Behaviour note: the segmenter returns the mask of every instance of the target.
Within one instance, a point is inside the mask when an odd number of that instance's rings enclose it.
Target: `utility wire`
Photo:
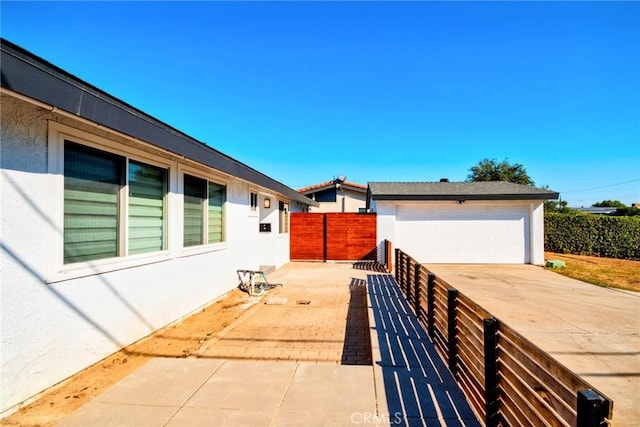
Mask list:
[[[619,183],[596,187],[578,190],[567,191],[561,192],[564,194],[581,192],[586,191],[588,191],[600,189],[607,188],[615,186],[622,185],[626,184],[640,181],[640,177],[636,179]]]

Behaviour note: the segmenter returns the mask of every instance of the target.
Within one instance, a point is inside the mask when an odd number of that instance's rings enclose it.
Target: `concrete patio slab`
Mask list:
[[[194,359],[154,358],[137,370],[135,375],[130,375],[93,400],[101,403],[130,404],[156,406],[171,406],[178,407],[184,404],[192,395],[195,389],[202,386],[213,373],[222,366],[223,362],[219,360]]]
[[[99,402],[94,400],[85,405],[56,425],[59,427],[115,427],[130,426],[153,427],[164,426],[176,412],[177,408],[169,406],[150,406],[133,404],[129,405]]]
[[[280,404],[285,393],[291,382],[296,371],[296,363],[285,364],[273,362],[235,361],[226,361],[223,365],[191,398],[184,406],[191,407],[267,412],[274,413]]]
[[[299,364],[292,382],[281,406],[281,411],[290,414],[297,414],[315,417],[316,423],[322,421],[324,416],[343,415],[343,423],[347,421],[353,412],[376,412],[375,399],[373,383],[373,373],[370,366],[354,366]]]
[[[166,427],[183,427],[187,426],[192,427],[231,426],[270,426],[273,418],[273,412],[269,411],[261,411],[230,409],[216,408],[206,408],[184,407],[166,424]]]

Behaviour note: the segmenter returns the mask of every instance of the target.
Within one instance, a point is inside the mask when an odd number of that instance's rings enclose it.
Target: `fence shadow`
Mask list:
[[[399,424],[412,425],[481,426],[476,416],[456,383],[454,378],[443,363],[432,342],[409,307],[393,277],[386,275],[367,275],[367,289],[370,297],[375,323],[372,327],[377,336],[379,354],[374,354],[373,364],[381,368],[389,416]]]
[[[341,360],[341,365],[371,365],[371,343],[369,333],[368,308],[366,291],[367,289],[365,279],[352,278],[349,287],[350,293],[350,297],[345,329],[345,335]]]
[[[354,269],[377,272],[386,273],[388,272],[385,266],[376,261],[366,260],[362,260],[353,263],[353,267]]]

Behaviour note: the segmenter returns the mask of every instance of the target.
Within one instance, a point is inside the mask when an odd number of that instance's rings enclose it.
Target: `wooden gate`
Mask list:
[[[290,213],[290,260],[376,260],[376,214],[364,213]]]

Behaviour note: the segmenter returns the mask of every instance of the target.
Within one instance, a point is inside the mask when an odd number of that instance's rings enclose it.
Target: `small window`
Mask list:
[[[279,203],[279,233],[289,233],[289,204],[281,201]]]
[[[208,212],[208,243],[215,243],[224,241],[224,221],[223,210],[225,199],[225,186],[210,182],[209,185]]]
[[[204,225],[203,208],[206,197],[206,180],[186,175],[184,177],[184,226],[183,243],[185,247],[204,244]]]
[[[250,210],[253,212],[257,211],[258,201],[258,197],[257,193],[251,192],[250,195]]]
[[[335,188],[331,188],[321,191],[317,192],[316,191],[314,200],[318,202],[336,202],[337,198],[337,193]]]
[[[129,161],[129,178],[129,254],[136,254],[160,251],[166,249],[166,206],[167,182],[167,170],[162,168],[135,161]]]
[[[188,175],[184,175],[184,212],[183,245],[186,247],[212,243],[224,242],[224,205],[226,197],[226,187],[203,179]]]

